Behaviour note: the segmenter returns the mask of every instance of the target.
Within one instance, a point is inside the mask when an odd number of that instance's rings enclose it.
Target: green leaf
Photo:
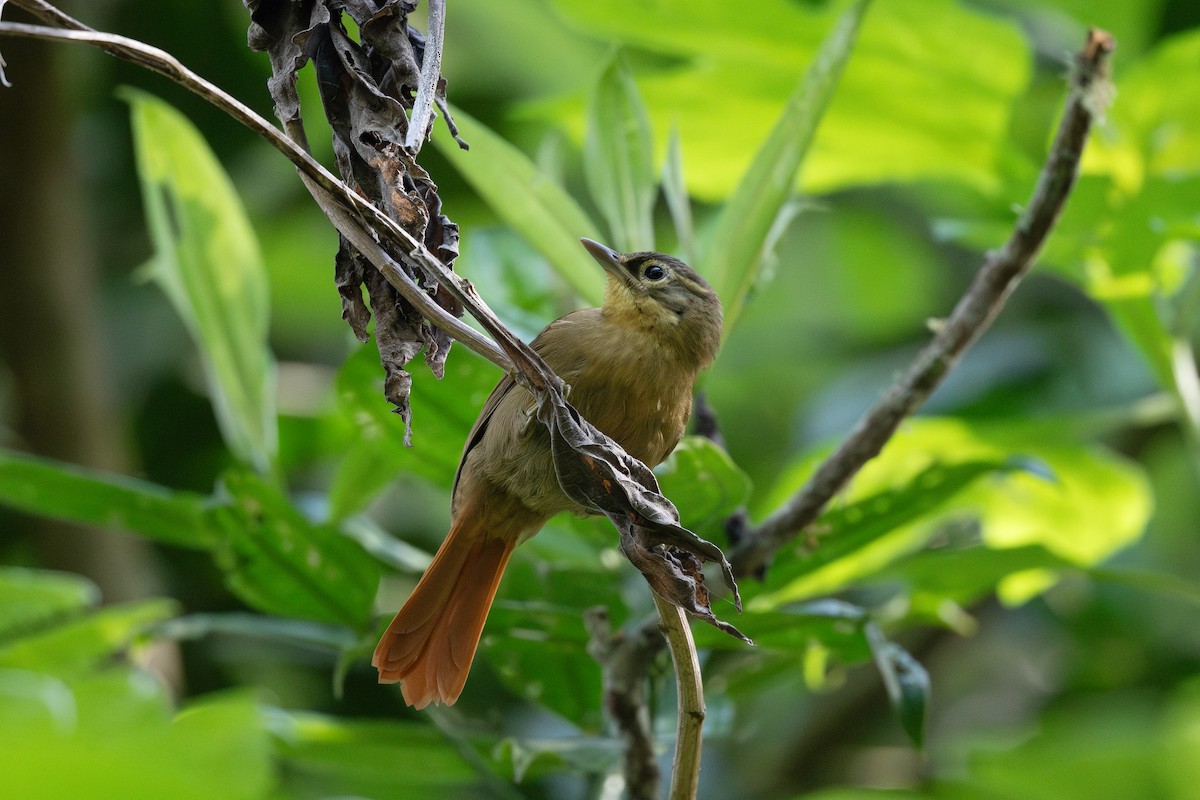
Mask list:
[[[380,576],[377,564],[358,543],[331,526],[311,523],[272,485],[248,472],[232,471],[222,477],[222,488],[228,503],[215,507],[212,512],[226,536],[216,549],[216,557],[231,590],[252,607],[272,614],[341,624],[362,631],[373,625],[373,600]]]
[[[701,269],[709,278],[725,305],[725,330],[730,330],[760,275],[771,233],[792,192],[796,174],[803,161],[853,48],[869,0],[857,0],[841,16],[791,97],[767,139],[758,150],[751,165],[720,213],[710,246],[705,252]]]
[[[886,639],[876,624],[868,622],[865,628],[866,638],[871,648],[873,658],[882,678],[889,700],[905,732],[918,748],[923,742],[925,711],[930,690],[929,675],[921,664],[899,645]]]
[[[260,714],[249,696],[227,696],[191,705],[172,721],[164,686],[146,674],[121,669],[66,681],[16,670],[0,670],[0,752],[5,753],[4,786],[7,797],[89,800],[96,798],[170,798],[174,800],[199,800],[216,797],[247,800],[265,797],[273,782],[267,739]]]
[[[723,533],[725,519],[746,502],[751,488],[750,479],[732,461],[726,452],[707,438],[689,435],[683,439],[666,461],[654,470],[663,492],[679,508],[682,525],[706,539]]]
[[[996,167],[1007,146],[1013,107],[1028,83],[1032,61],[1029,45],[1016,23],[950,0],[877,0],[805,164],[802,185],[807,192],[830,192],[851,186],[887,182],[954,181],[987,191],[997,190]],[[662,0],[651,5],[638,0],[554,0],[555,9],[578,28],[607,41],[625,43],[664,57],[668,67],[638,80],[656,131],[678,126],[689,163],[704,165],[688,173],[688,187],[694,196],[711,201],[727,197],[747,169],[757,145],[776,122],[780,108],[847,2],[801,3],[788,0],[761,0],[740,6],[734,15],[721,0]]]
[[[854,664],[864,662],[870,658],[870,651],[862,633],[864,619],[854,616],[848,617],[830,613],[814,604],[805,604],[774,610],[747,609],[741,616],[719,615],[736,622],[737,627],[754,641],[760,652],[781,651],[794,660],[789,665],[794,669],[797,665],[794,659],[807,653],[815,643],[823,647],[842,664]],[[699,647],[704,649],[727,650],[745,653],[747,648],[743,643],[709,626],[694,626],[693,634]]]
[[[218,614],[192,614],[168,620],[155,627],[155,634],[160,637],[179,640],[194,640],[213,635],[236,636],[260,641],[273,640],[339,651],[355,646],[359,641],[352,633],[342,626],[279,617],[227,612]]]
[[[672,128],[667,148],[667,154],[663,169],[662,182],[663,194],[671,215],[680,249],[688,263],[696,264],[696,250],[691,203],[686,185],[680,136],[677,128]]]
[[[452,354],[445,366],[445,377],[439,381],[431,378],[413,381],[410,401],[419,421],[409,448],[404,447],[404,426],[382,397],[383,371],[373,347],[362,347],[345,361],[336,378],[337,414],[353,432],[330,489],[330,518],[337,521],[359,512],[403,471],[417,475],[447,489],[451,486],[465,440],[482,405],[502,374],[490,363],[466,353]]]
[[[451,109],[461,136],[471,143],[471,151],[463,151],[449,137],[435,136],[433,141],[439,150],[471,185],[500,219],[519,233],[546,258],[562,278],[589,304],[599,306],[602,301],[602,282],[595,263],[579,243],[579,238],[596,232],[599,228],[556,181],[541,172],[530,159],[495,133],[459,109]]]
[[[761,594],[750,601],[749,607],[765,609],[832,592],[849,583],[872,576],[898,558],[923,546],[935,531],[932,521],[940,518],[948,503],[982,477],[1008,468],[1002,461],[968,461],[960,464],[934,463],[904,482],[865,496],[857,495],[853,501],[832,505],[812,528],[820,532],[815,549],[802,555],[783,553],[769,571]]]
[[[922,551],[902,559],[879,576],[884,579],[895,577],[905,582],[911,591],[942,601],[947,600],[960,605],[971,605],[992,592],[1009,576],[1031,571],[1055,571],[1073,567],[1073,563],[1038,544],[999,549],[989,548],[979,543],[964,547],[946,547]]]
[[[1103,449],[1066,440],[1061,426],[1052,421],[985,424],[920,417],[907,421],[881,454],[860,472],[841,502],[830,508],[813,529],[818,545],[812,553],[782,552],[767,577],[766,594],[749,600],[749,608],[763,608],[832,592],[852,584],[885,576],[887,566],[922,546],[941,525],[958,518],[978,519],[983,545],[994,550],[1037,546],[1065,564],[1089,568],[1140,538],[1153,507],[1148,480],[1137,466]],[[1003,600],[1021,602],[1055,581],[1050,571],[1007,573],[999,587]],[[786,473],[766,506],[772,507],[801,487],[813,465],[806,460]],[[1013,468],[1030,459],[1044,466],[1036,470]]]
[[[32,670],[66,677],[109,660],[115,655],[128,649],[138,637],[145,633],[154,625],[176,614],[179,608],[173,600],[157,599],[104,607],[82,618],[74,619],[7,641],[0,649],[0,667]]]
[[[0,568],[0,644],[54,620],[81,611],[99,602],[99,589],[86,578],[76,575],[13,567]]]
[[[596,556],[591,569],[563,565],[559,561],[519,553],[507,570],[500,596],[489,615],[480,652],[510,691],[587,728],[602,725],[601,669],[595,660],[585,654],[589,638],[582,618],[585,610],[604,606],[617,626],[629,617],[621,594],[623,574],[617,565]],[[546,536],[545,531],[529,545]]]
[[[264,473],[271,469],[278,449],[275,401],[276,365],[267,345],[269,314],[267,281],[259,248],[235,189],[201,135],[185,117],[164,102],[144,92],[127,89],[122,94],[130,104],[136,154],[147,220],[156,251],[149,273],[168,296],[200,350],[217,419],[227,444],[238,458]]]
[[[1113,106],[1112,121],[1127,142],[1135,145],[1142,155],[1146,174],[1183,176],[1200,172],[1200,134],[1193,123],[1200,113],[1200,88],[1192,81],[1179,79],[1191,74],[1200,56],[1200,31],[1190,30],[1165,39],[1146,57],[1135,63],[1120,78],[1117,85],[1119,101]]]
[[[22,511],[65,521],[121,528],[172,545],[205,549],[213,547],[217,539],[205,516],[206,497],[194,493],[174,491],[136,479],[97,471],[0,449],[0,503]]]
[[[611,245],[619,251],[630,252],[654,249],[653,209],[657,183],[654,165],[653,144],[647,113],[631,73],[619,54],[614,54],[602,72],[589,103],[588,126],[584,144],[584,171],[592,196],[606,219],[613,238]]]
[[[270,727],[276,739],[276,747],[283,765],[282,778],[289,797],[301,798],[352,797],[436,797],[478,782],[475,772],[438,729],[428,724],[375,720],[349,721],[313,713],[302,713],[274,710],[270,716]]]

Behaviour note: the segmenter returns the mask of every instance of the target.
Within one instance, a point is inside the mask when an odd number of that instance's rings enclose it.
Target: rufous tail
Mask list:
[[[379,670],[379,683],[402,683],[402,694],[407,703],[418,710],[432,703],[454,704],[462,691],[502,574],[517,540],[515,536],[492,535],[477,529],[476,515],[464,514],[457,519],[424,575],[377,645],[371,664]]]

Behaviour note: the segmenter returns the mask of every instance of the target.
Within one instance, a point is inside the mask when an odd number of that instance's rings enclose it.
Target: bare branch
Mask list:
[[[821,465],[802,489],[758,527],[749,531],[733,553],[732,563],[740,576],[763,571],[776,552],[818,518],[823,508],[869,460],[877,455],[905,418],[915,412],[940,384],[965,351],[987,329],[1028,270],[1059,215],[1073,185],[1091,124],[1103,111],[1111,93],[1108,87],[1108,57],[1116,46],[1112,36],[1093,28],[1082,51],[1076,55],[1067,107],[1054,142],[1030,200],[1011,237],[999,251],[991,253],[949,317],[941,325],[933,340],[921,351],[905,373],[859,421],[838,450]]]
[[[80,42],[94,45],[119,58],[130,61],[171,79],[218,107],[278,149],[298,168],[311,192],[317,189],[323,194],[322,210],[342,223],[337,226],[388,279],[403,296],[434,324],[474,351],[507,371],[513,370],[513,363],[495,343],[436,304],[381,248],[373,232],[378,232],[400,243],[420,267],[442,278],[448,274],[453,282],[463,281],[393,221],[354,192],[312,157],[305,149],[243,103],[187,68],[167,52],[128,37],[93,31],[81,26],[68,30],[17,23],[0,22],[0,34],[23,38]],[[10,0],[13,4],[33,12],[31,5],[44,6],[35,0]],[[483,302],[476,296],[475,310]]]
[[[441,67],[444,38],[445,10],[445,0],[427,0],[428,28],[420,75],[420,82],[415,98],[406,135],[405,147],[414,154],[419,151],[429,132],[434,104],[438,94],[438,85],[441,78]]]

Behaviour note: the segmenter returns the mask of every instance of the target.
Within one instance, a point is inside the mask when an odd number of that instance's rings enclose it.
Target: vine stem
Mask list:
[[[677,734],[669,795],[669,800],[693,800],[698,793],[702,746],[702,731],[706,710],[698,655],[686,613],[678,607],[654,594],[660,620],[660,628],[665,636],[671,653],[676,677],[678,702],[677,719]]]

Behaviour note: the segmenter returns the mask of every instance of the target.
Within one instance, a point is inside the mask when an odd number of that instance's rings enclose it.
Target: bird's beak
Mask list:
[[[596,241],[586,238],[581,238],[580,241],[584,247],[595,260],[606,272],[614,277],[621,283],[627,286],[633,282],[631,276],[625,268],[620,254],[612,249]]]

